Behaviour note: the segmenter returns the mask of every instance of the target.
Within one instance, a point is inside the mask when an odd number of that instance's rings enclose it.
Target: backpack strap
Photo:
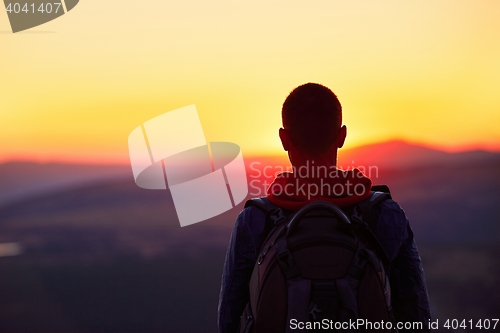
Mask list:
[[[279,207],[273,204],[267,197],[268,196],[263,196],[265,197],[254,198],[247,200],[244,207],[245,208],[252,206],[255,206],[265,212],[274,208],[279,208]]]
[[[390,194],[390,190],[388,186],[386,185],[374,185],[371,187],[371,191],[383,192],[386,193]]]
[[[374,207],[385,200],[391,199],[389,188],[385,185],[372,186],[372,190],[369,197],[356,205],[354,211],[353,219],[361,223],[356,225],[361,229],[363,235],[379,256],[382,261],[386,266],[390,266],[390,259],[379,241],[372,231],[372,229],[376,221],[373,212]],[[360,217],[356,218],[356,207],[359,209]]]
[[[359,204],[357,206],[361,212],[362,220],[364,223],[370,242],[384,265],[385,277],[387,284],[390,275],[391,261],[380,242],[371,229],[374,227],[376,221],[373,212],[373,208],[387,199],[392,199],[388,185],[375,185],[377,186],[372,186],[370,196]],[[391,292],[389,287],[389,292],[386,296],[387,309],[389,313],[389,319],[395,327],[396,322],[391,304]],[[398,332],[398,329],[391,329],[391,332]]]
[[[253,198],[249,200],[245,203],[245,208],[252,206],[257,207],[265,213],[264,240],[272,229],[276,226],[286,221],[286,217],[285,213],[282,208],[274,204],[266,197],[261,197],[259,198]]]
[[[373,213],[373,208],[378,204],[387,199],[392,199],[389,188],[385,185],[372,186],[372,190],[369,197],[361,202],[357,204],[357,205],[361,211],[363,221],[367,223],[371,228],[375,223],[375,219]]]

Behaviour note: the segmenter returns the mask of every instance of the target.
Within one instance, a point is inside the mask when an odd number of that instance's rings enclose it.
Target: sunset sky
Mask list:
[[[352,1],[168,1],[82,0],[72,11],[55,20],[23,32],[12,34],[6,12],[0,13],[0,163],[13,160],[54,161],[96,163],[128,163],[127,139],[130,132],[142,123],[162,113],[192,104],[196,104],[207,141],[229,141],[240,145],[244,155],[277,153],[281,149],[277,132],[281,124],[281,105],[291,89],[306,82],[316,82],[329,86],[338,96],[344,108],[344,122],[348,127],[347,147],[394,139],[402,139],[453,151],[477,148],[500,151],[500,0]]]

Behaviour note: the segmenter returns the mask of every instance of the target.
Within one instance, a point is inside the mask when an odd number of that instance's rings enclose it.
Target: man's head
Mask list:
[[[346,128],[342,124],[342,107],[336,95],[328,88],[319,84],[311,83],[307,83],[296,88],[289,94],[284,103],[282,109],[282,120],[284,130],[280,128],[280,136],[285,150],[290,151],[291,147],[295,150],[304,158],[317,159],[322,158],[335,151],[335,158],[337,148],[341,148],[345,140]]]

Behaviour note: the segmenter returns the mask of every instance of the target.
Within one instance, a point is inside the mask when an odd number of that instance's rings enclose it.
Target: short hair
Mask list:
[[[321,157],[327,153],[337,138],[342,122],[342,107],[336,95],[328,88],[322,85],[314,83],[307,83],[296,88],[289,94],[284,103],[282,109],[282,117],[283,127],[288,131],[291,142],[300,152],[309,157]]]

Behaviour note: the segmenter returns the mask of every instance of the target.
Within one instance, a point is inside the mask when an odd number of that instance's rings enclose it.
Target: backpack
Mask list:
[[[384,268],[389,266],[389,260],[382,247],[369,228],[369,224],[374,222],[372,207],[390,197],[388,187],[376,187],[384,191],[372,191],[369,198],[345,211],[326,201],[316,201],[308,204],[294,213],[284,210],[270,202],[266,197],[248,200],[244,207],[255,206],[266,212],[265,234],[268,234],[262,246],[249,283],[250,300],[245,309],[240,321],[239,333],[277,333],[335,331],[340,332],[397,332],[392,311],[389,280]]]

